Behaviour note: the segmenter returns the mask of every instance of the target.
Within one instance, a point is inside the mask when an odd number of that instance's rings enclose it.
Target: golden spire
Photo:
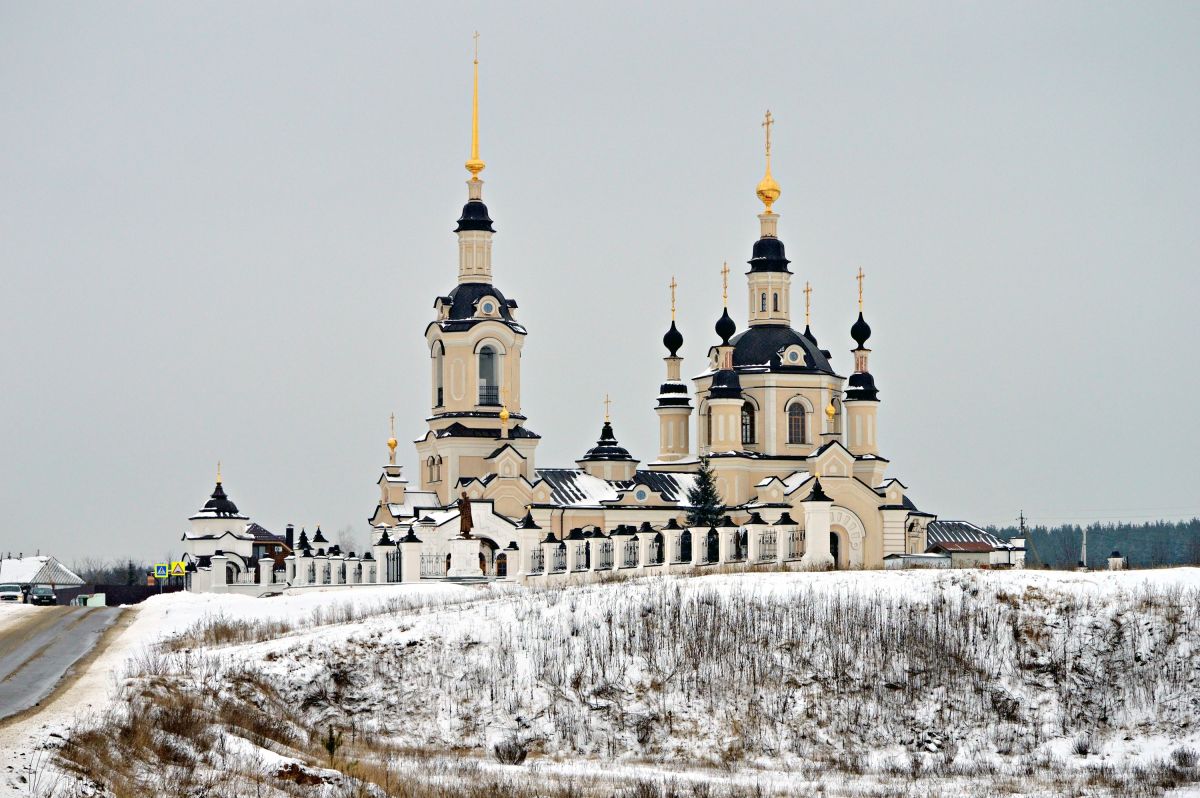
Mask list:
[[[217,466],[216,483],[220,484],[222,483],[221,466],[221,462],[219,459]]]
[[[806,327],[810,326],[810,309],[812,288],[810,283],[807,280],[804,288],[805,300],[805,317]]]
[[[395,416],[393,412],[389,417],[390,423],[390,436],[387,442],[387,445],[389,449],[389,462],[394,464],[395,460],[395,453],[398,442],[395,436]]]
[[[611,401],[608,394],[606,393],[604,401],[605,409],[605,421],[606,423],[611,421],[610,410],[611,405]]]
[[[765,207],[765,213],[772,213],[772,204],[779,199],[781,191],[779,186],[772,176],[770,167],[771,151],[771,125],[775,123],[769,110],[767,110],[762,126],[765,130],[765,145],[766,169],[764,177],[757,186],[756,194]]]
[[[466,162],[465,167],[472,174],[471,181],[479,181],[478,174],[484,169],[486,165],[479,155],[479,122],[478,99],[479,93],[478,44],[479,34],[476,30],[474,34],[475,51],[474,56],[474,83],[472,113],[472,142],[470,159]]]
[[[861,267],[860,267],[857,274],[858,288],[858,301],[860,313],[863,311],[863,287],[864,273]]]
[[[671,290],[671,320],[675,322],[676,314],[676,293],[677,283],[673,274],[670,285],[669,286]]]
[[[727,309],[728,303],[728,279],[729,269],[728,269],[727,261],[723,263],[723,267],[721,271],[723,280],[723,304]]]

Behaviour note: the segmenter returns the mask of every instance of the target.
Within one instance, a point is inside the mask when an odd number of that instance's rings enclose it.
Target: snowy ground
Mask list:
[[[374,759],[396,764],[396,774],[437,773],[446,785],[487,779],[524,784],[574,782],[579,794],[607,795],[648,783],[689,796],[701,784],[765,794],[898,795],[1052,795],[1193,795],[1200,769],[1186,753],[1200,748],[1200,569],[1118,573],[954,572],[764,573],[652,579],[556,590],[424,585],[270,598],[177,594],[152,598],[88,673],[38,715],[0,735],[1,795],[47,794],[57,767],[49,762],[61,741],[128,709],[131,700],[168,684],[172,702],[190,694],[222,719],[217,743],[207,752],[191,746],[191,774],[265,767],[273,778],[293,761],[326,782],[318,791],[287,794],[351,794],[345,755],[329,770],[319,770],[320,733],[333,725],[363,769]],[[521,766],[496,763],[495,746],[508,743],[530,754]],[[246,786],[214,782],[213,794],[244,794]],[[257,706],[276,726],[242,721]],[[63,778],[56,783],[65,796],[80,783]]]

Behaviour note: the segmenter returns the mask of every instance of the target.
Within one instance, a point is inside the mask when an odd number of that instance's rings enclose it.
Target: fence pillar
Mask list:
[[[401,559],[401,582],[421,582],[421,559],[422,543],[410,529],[407,535],[400,539],[399,547]]]
[[[830,547],[831,513],[833,502],[823,491],[817,477],[810,496],[802,500],[804,515],[805,539],[805,549],[801,561],[802,567],[812,570],[825,570],[834,567]]]

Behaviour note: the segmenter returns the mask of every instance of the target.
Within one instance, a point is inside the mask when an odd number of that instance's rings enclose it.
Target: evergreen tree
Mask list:
[[[717,490],[714,476],[709,464],[708,458],[702,456],[695,486],[686,493],[690,508],[686,524],[690,527],[713,527],[719,523],[726,509]]]

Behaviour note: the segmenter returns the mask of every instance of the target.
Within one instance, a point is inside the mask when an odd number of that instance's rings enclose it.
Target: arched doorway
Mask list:
[[[505,578],[507,575],[507,556],[505,553],[501,553],[496,556],[495,563],[495,574],[497,578]]]
[[[663,549],[664,539],[661,532],[655,535],[651,544],[651,552],[650,561],[654,564],[662,564],[664,561],[664,553]]]
[[[840,537],[836,531],[830,531],[830,552],[832,556],[834,569],[838,569],[842,567],[840,549],[841,551]]]
[[[707,536],[707,557],[706,562],[713,563],[719,561],[719,536],[715,528],[710,530]]]
[[[692,537],[690,531],[684,530],[679,539],[679,562],[691,562],[692,558]]]
[[[480,537],[479,540],[481,548],[479,556],[480,570],[481,574],[486,576],[493,574],[493,568],[500,547],[493,541],[484,537]]]

